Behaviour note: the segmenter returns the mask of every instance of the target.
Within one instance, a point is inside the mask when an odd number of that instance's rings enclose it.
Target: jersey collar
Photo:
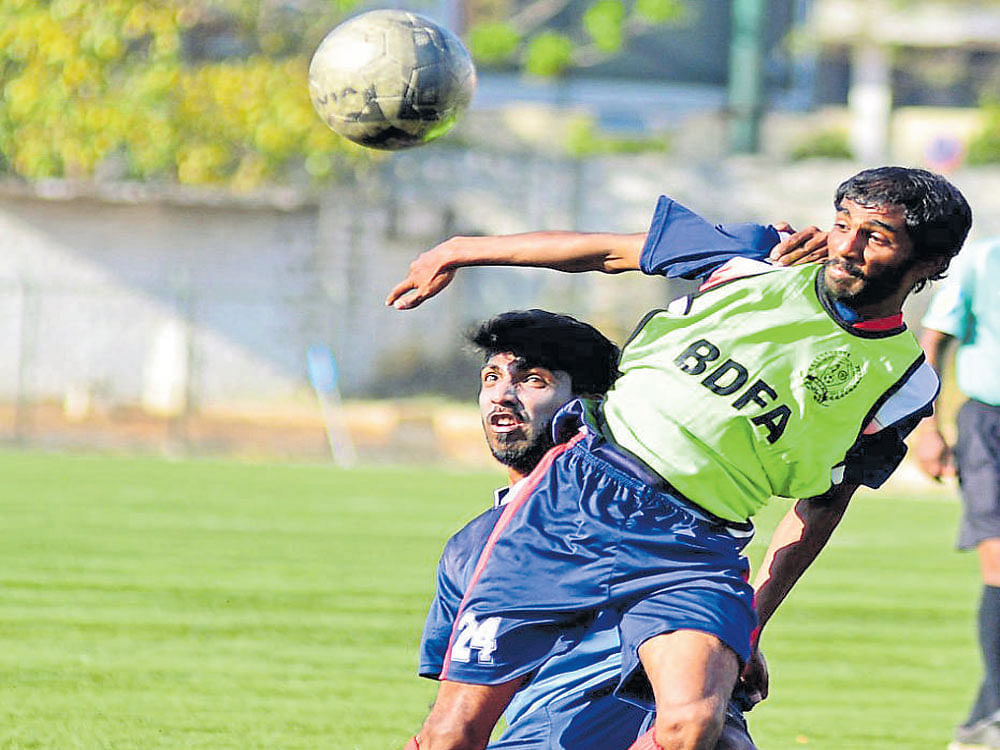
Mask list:
[[[511,485],[499,488],[494,493],[494,499],[493,508],[503,507],[511,498],[511,493],[525,481],[526,477]]]
[[[860,314],[843,303],[833,298],[826,286],[821,268],[816,277],[816,290],[821,302],[827,311],[838,323],[843,328],[853,331],[859,336],[878,337],[900,331],[905,329],[902,312],[887,317],[870,319],[863,319]]]
[[[866,331],[885,331],[900,328],[903,324],[903,316],[901,312],[891,316],[873,319],[862,319],[857,312],[838,301],[830,298],[833,307],[837,315],[853,328]]]

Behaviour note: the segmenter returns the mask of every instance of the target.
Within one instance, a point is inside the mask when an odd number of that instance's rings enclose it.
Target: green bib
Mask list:
[[[692,298],[688,310],[652,312],[623,350],[619,378],[603,406],[612,439],[644,461],[686,497],[717,516],[738,522],[751,517],[773,496],[805,498],[828,491],[832,474],[889,392],[921,361],[921,349],[908,330],[873,334],[849,329],[835,320],[819,298],[816,265],[777,269],[726,283]]]

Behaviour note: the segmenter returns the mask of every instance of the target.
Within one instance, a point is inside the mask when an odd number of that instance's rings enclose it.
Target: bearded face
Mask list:
[[[529,473],[548,449],[554,445],[550,430],[552,419],[561,406],[573,397],[569,374],[561,370],[551,371],[543,367],[532,366],[510,353],[500,353],[491,357],[481,371],[481,384],[479,402],[484,432],[492,453],[499,462],[523,475]]]
[[[852,309],[869,317],[889,316],[899,312],[903,300],[924,272],[923,265],[915,259],[913,244],[906,227],[905,210],[899,206],[864,206],[846,198],[838,208],[834,224],[828,235],[828,259],[825,264],[824,275],[825,286],[832,296]]]
[[[825,278],[827,288],[833,297],[853,309],[858,309],[879,305],[898,293],[901,279],[914,265],[913,261],[907,259],[895,265],[883,266],[866,273],[861,265],[847,260],[828,259],[824,264],[827,268]]]

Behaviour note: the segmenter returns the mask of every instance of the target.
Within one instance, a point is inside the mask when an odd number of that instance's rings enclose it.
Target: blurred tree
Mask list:
[[[571,68],[595,65],[619,53],[629,38],[656,26],[681,20],[685,13],[686,0],[587,0],[583,3],[572,0],[533,0],[519,4],[514,0],[469,0],[466,5],[468,17],[470,50],[475,58],[483,63],[516,66],[536,75],[549,76],[561,74]]]
[[[988,97],[982,104],[983,116],[983,126],[969,141],[966,154],[966,163],[973,165],[995,164],[1000,163],[1000,101]]]
[[[361,156],[361,150],[330,132],[313,112],[305,82],[309,53],[347,7],[332,3],[249,0],[0,0],[0,170],[31,179],[50,177],[102,177],[176,181],[185,184],[225,184],[234,189],[250,189],[269,181],[288,179],[294,167],[319,180]]]

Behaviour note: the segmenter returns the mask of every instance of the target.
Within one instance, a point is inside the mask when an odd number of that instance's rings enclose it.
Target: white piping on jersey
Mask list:
[[[514,484],[499,488],[494,491],[494,498],[493,507],[496,508],[506,505],[513,497],[515,491],[527,480],[526,476]]]
[[[864,430],[864,434],[873,434],[904,419],[909,416],[924,409],[934,402],[939,390],[939,379],[935,371],[927,362],[923,362],[909,377],[903,385],[893,393],[879,409]]]

